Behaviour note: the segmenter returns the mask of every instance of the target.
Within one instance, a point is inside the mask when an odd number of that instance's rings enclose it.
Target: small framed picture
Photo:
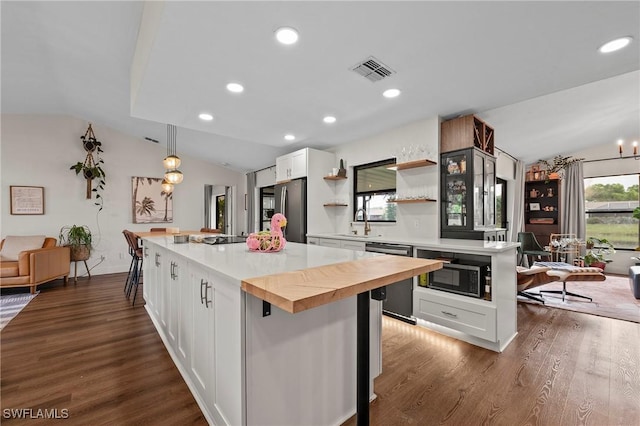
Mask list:
[[[530,203],[530,210],[533,211],[540,211],[540,203]]]
[[[10,186],[10,213],[13,215],[44,215],[44,187],[36,186]]]

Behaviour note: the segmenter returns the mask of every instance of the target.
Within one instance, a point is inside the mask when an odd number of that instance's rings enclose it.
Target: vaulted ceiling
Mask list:
[[[640,2],[364,2],[213,2],[22,2],[2,1],[2,113],[72,114],[141,138],[148,137],[166,143],[166,123],[178,125],[177,148],[181,152],[240,170],[251,170],[273,164],[275,156],[305,146],[328,148],[390,129],[419,119],[439,115],[446,118],[476,112],[496,129],[496,145],[526,162],[619,139],[640,139]],[[372,55],[396,73],[373,83],[350,69]],[[634,40],[625,50],[605,55],[596,50],[601,44],[619,36],[632,36]],[[301,36],[298,43],[287,47],[274,41],[274,31],[281,26],[295,27]],[[231,81],[243,83],[245,92],[233,95],[224,88]],[[389,87],[401,89],[401,96],[388,100],[380,94]],[[199,120],[198,113],[207,111],[215,117],[210,123]],[[336,116],[337,122],[328,126],[321,119],[326,115]],[[287,132],[297,136],[293,143],[282,139]]]

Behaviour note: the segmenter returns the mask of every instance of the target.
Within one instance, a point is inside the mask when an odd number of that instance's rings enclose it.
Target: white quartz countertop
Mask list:
[[[179,244],[173,242],[173,236],[144,237],[142,241],[149,241],[167,249],[192,261],[198,263],[232,279],[240,281],[248,278],[275,274],[352,261],[375,256],[380,256],[380,254],[349,250],[288,242],[283,250],[279,252],[263,253],[249,251],[245,243],[211,245],[192,242]]]
[[[353,241],[370,242],[411,245],[415,248],[421,248],[434,250],[460,252],[497,253],[516,249],[520,243],[508,242],[488,242],[480,240],[446,239],[436,238],[432,239],[404,237],[370,236],[320,233],[313,234],[311,233],[306,236],[311,237],[327,239],[349,240]]]

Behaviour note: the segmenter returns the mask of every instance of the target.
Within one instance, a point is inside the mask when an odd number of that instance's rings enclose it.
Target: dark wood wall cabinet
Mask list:
[[[466,148],[470,148],[474,147],[493,156],[494,154],[494,129],[482,120],[474,115],[465,116],[445,121],[441,125],[441,153],[454,151]]]
[[[540,245],[545,246],[549,245],[550,235],[561,233],[560,228],[560,213],[561,207],[560,198],[561,180],[549,180],[547,181],[540,180],[525,182],[525,232],[533,232]]]

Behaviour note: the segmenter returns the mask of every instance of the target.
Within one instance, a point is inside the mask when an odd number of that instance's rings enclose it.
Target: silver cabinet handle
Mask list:
[[[173,264],[172,277],[175,281],[178,277],[177,270],[178,270],[178,266],[177,262],[174,262]]]
[[[208,309],[210,303],[212,303],[212,301],[208,299],[208,293],[211,286],[208,281],[201,279],[200,295],[201,301],[201,305],[203,302]]]
[[[143,249],[144,255],[144,257],[148,257],[148,247],[144,247]]]
[[[446,311],[441,311],[443,314],[454,318],[457,318],[457,315]]]
[[[160,255],[161,254],[157,253],[155,255],[155,264],[156,266],[160,266],[159,257],[160,259]]]

